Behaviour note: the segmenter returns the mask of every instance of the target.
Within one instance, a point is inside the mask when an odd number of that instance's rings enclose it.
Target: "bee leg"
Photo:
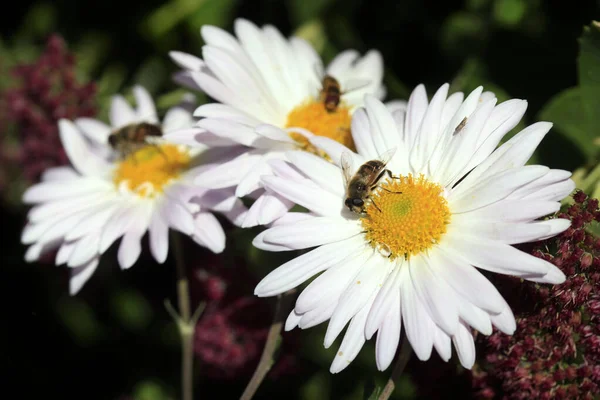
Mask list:
[[[381,189],[389,193],[399,194],[403,193],[399,191],[392,191],[388,189],[382,187],[378,187]]]
[[[384,172],[388,175],[389,178],[394,179],[402,179],[398,176],[393,176],[392,172],[388,169],[387,168]]]
[[[167,162],[169,161],[168,156],[166,154],[159,145],[155,144],[152,144],[152,146],[156,148],[156,149]]]
[[[380,212],[382,212],[381,210],[374,201],[371,197],[368,197],[375,208]]]

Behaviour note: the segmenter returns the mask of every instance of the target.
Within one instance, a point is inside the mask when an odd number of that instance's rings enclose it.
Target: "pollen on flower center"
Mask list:
[[[122,182],[126,182],[130,190],[143,197],[151,197],[157,193],[162,192],[164,186],[172,180],[178,178],[180,174],[188,168],[190,163],[190,155],[185,151],[180,150],[179,146],[168,144],[162,144],[160,145],[148,145],[133,153],[119,163],[114,173],[114,182],[118,187]]]
[[[426,180],[422,175],[416,178],[409,174],[408,176],[399,176],[381,183],[371,196],[371,200],[365,209],[366,215],[360,219],[366,232],[366,237],[373,247],[384,250],[391,258],[402,257],[408,258],[426,250],[439,241],[445,232],[451,215],[446,199],[442,195],[443,189],[440,185]]]
[[[340,143],[353,150],[355,149],[353,140],[351,134],[351,116],[349,107],[342,102],[338,105],[334,111],[330,112],[325,108],[324,102],[318,99],[312,99],[294,108],[288,115],[287,118],[286,128],[295,127],[303,128],[319,136],[328,137]],[[298,133],[293,132],[289,134],[294,140],[298,142],[299,147],[305,150],[321,155],[308,141],[304,136]]]

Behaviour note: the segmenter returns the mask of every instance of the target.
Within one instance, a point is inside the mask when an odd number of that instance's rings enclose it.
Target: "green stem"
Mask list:
[[[285,315],[289,309],[289,304],[293,298],[295,292],[295,288],[278,296],[273,319],[259,363],[252,377],[239,400],[251,400],[274,363],[273,355],[277,348],[277,344],[284,321]]]
[[[395,381],[401,376],[404,369],[409,360],[412,353],[412,349],[408,340],[406,336],[404,336],[397,362],[394,367],[392,374],[383,390],[379,396],[377,400],[387,400],[391,395],[395,388]]]
[[[182,352],[181,365],[181,391],[183,400],[193,400],[193,336],[196,322],[204,308],[203,302],[197,309],[192,317],[191,310],[188,280],[185,265],[183,249],[180,234],[173,233],[172,237],[173,249],[175,257],[177,281],[177,292],[179,315],[174,311],[169,303],[166,304],[168,310],[176,320],[181,339],[181,348]]]

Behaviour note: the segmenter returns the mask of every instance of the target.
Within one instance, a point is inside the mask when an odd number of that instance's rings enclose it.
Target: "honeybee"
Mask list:
[[[346,90],[342,91],[341,86],[337,79],[327,74],[322,77],[322,87],[319,96],[319,100],[323,103],[326,110],[330,113],[335,112],[341,100],[341,96],[348,93],[366,86],[371,82],[368,80],[354,80],[346,83]]]
[[[109,135],[108,140],[109,143],[112,148],[119,153],[123,159],[127,156],[148,145],[153,145],[147,139],[151,137],[159,137],[163,135],[160,126],[150,123],[142,122],[140,123],[133,123],[115,130]]]
[[[390,178],[395,179],[390,170],[386,169],[386,165],[396,152],[395,148],[385,152],[377,159],[368,161],[361,165],[353,175],[351,172],[351,155],[347,152],[342,153],[340,162],[342,167],[346,189],[346,197],[344,203],[350,211],[359,214],[365,213],[365,206],[368,201],[381,211],[370,197],[371,193],[377,188],[379,182],[386,173]],[[393,192],[397,194],[402,192]]]
[[[320,101],[322,101],[326,110],[330,113],[335,112],[340,102],[340,99],[342,94],[340,85],[338,81],[333,77],[329,75],[325,75],[322,80],[322,88],[320,94]]]

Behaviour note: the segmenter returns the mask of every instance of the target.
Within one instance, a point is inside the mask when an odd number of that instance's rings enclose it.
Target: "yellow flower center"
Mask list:
[[[367,203],[365,216],[360,219],[366,232],[366,237],[373,247],[382,251],[391,258],[402,257],[408,258],[426,250],[439,241],[445,232],[451,215],[446,199],[442,195],[443,189],[440,185],[426,180],[422,175],[415,179],[411,174],[407,176],[399,176],[381,183],[371,196],[372,201]]]
[[[188,169],[190,162],[190,155],[186,152],[180,150],[179,146],[168,144],[163,144],[159,145],[149,145],[142,148],[131,154],[117,165],[114,175],[114,182],[118,186],[125,181],[129,189],[142,197],[152,197],[158,193],[162,192],[164,186],[174,179],[178,178],[181,173]]]
[[[318,99],[311,99],[295,108],[288,114],[286,128],[297,127],[303,128],[317,135],[331,138],[351,149],[355,150],[354,144],[351,134],[351,119],[350,108],[342,102],[331,112],[326,109],[323,101]],[[321,152],[317,151],[304,136],[293,131],[289,136],[296,141],[301,149],[323,156]]]

